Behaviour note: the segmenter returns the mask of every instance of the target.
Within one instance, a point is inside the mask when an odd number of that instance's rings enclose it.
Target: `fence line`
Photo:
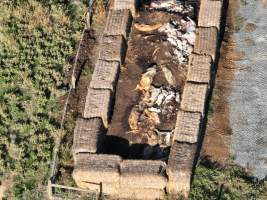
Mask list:
[[[69,85],[69,89],[67,93],[67,97],[65,101],[60,123],[59,135],[58,136],[55,140],[55,144],[53,149],[52,160],[50,167],[50,174],[47,187],[48,198],[53,200],[53,193],[52,188],[56,188],[72,190],[77,191],[88,192],[86,193],[92,192],[92,191],[71,187],[54,184],[57,169],[58,161],[58,154],[59,150],[64,134],[64,124],[70,97],[72,90],[75,89],[76,83],[76,77],[75,75],[78,61],[80,54],[81,49],[81,45],[83,41],[85,33],[86,30],[91,27],[91,15],[93,3],[93,0],[89,0],[89,4],[87,12],[85,17],[86,19],[86,23],[83,29],[78,48],[75,57],[71,76],[71,80]]]

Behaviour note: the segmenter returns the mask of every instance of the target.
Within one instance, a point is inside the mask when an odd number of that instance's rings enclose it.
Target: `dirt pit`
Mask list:
[[[188,59],[193,50],[196,26],[194,20],[194,11],[193,6],[189,5],[183,9],[183,13],[161,6],[163,5],[150,3],[143,4],[139,11],[137,17],[134,21],[128,43],[128,47],[125,64],[122,66],[116,91],[116,98],[114,110],[111,123],[108,131],[108,135],[123,139],[129,142],[130,146],[136,150],[132,151],[130,147],[128,157],[151,159],[162,159],[167,158],[176,122],[176,114],[179,109],[182,93],[186,78]]]

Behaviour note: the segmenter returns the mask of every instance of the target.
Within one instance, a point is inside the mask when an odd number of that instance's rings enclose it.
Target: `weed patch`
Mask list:
[[[255,199],[264,200],[265,196],[267,193],[267,186],[265,182],[259,183],[254,182],[246,173],[244,169],[235,165],[233,161],[229,161],[226,165],[222,167],[215,163],[213,163],[207,159],[203,159],[199,161],[196,169],[192,186],[192,190],[190,194],[190,200],[218,200],[216,199],[224,200],[234,200]]]
[[[61,112],[61,108],[58,102],[59,97],[65,95],[68,89],[66,81],[70,67],[69,61],[72,54],[73,54],[83,26],[81,19],[86,9],[85,1],[70,1],[50,0],[2,0],[0,4],[1,13],[0,14],[1,29],[0,38],[0,93],[0,170],[1,174],[5,174],[12,173],[16,174],[13,185],[6,195],[6,199],[41,199],[45,189],[43,188],[48,175],[55,135],[59,126],[58,122]]]

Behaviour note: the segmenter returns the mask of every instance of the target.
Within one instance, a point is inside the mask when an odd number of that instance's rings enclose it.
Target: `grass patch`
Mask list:
[[[213,114],[215,110],[215,106],[218,101],[220,97],[220,92],[218,88],[214,87],[213,91],[212,92],[212,96],[209,104],[208,117],[211,117]]]
[[[0,72],[0,174],[7,176],[7,174],[15,174],[13,185],[11,189],[7,192],[5,199],[42,199],[44,194],[46,181],[48,176],[51,157],[54,144],[54,139],[59,126],[58,120],[61,114],[61,107],[58,103],[59,97],[65,95],[68,89],[66,81],[70,67],[69,60],[74,51],[82,29],[84,25],[81,20],[86,10],[85,1],[38,0],[2,0],[0,3],[0,25],[1,29],[0,36],[0,61],[1,65]],[[67,124],[67,129],[71,129],[71,125]]]
[[[255,183],[248,177],[243,168],[236,166],[231,160],[223,167],[211,162],[207,159],[201,159],[197,165],[190,195],[190,200],[218,200],[216,199],[225,200],[250,200],[254,199],[261,200],[266,200],[267,194],[267,184],[263,182],[264,183]]]
[[[234,28],[233,28],[235,32],[239,32],[244,26],[244,24],[246,20],[244,17],[240,16],[236,16],[235,19]]]

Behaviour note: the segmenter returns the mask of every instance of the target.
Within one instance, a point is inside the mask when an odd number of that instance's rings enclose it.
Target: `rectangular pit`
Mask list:
[[[165,193],[176,194],[180,193],[187,197],[190,187],[190,182],[193,169],[196,160],[202,121],[205,116],[205,108],[211,76],[211,72],[216,53],[218,32],[216,27],[202,26],[206,28],[196,28],[192,19],[196,20],[199,4],[195,1],[186,1],[182,5],[186,12],[180,10],[178,14],[174,7],[163,8],[161,4],[153,4],[149,0],[136,10],[132,5],[136,5],[136,0],[129,0],[130,4],[126,4],[120,0],[114,0],[110,11],[130,9],[134,18],[131,32],[128,38],[128,32],[121,31],[115,34],[106,35],[102,41],[102,47],[98,59],[119,64],[120,72],[118,81],[116,75],[103,76],[98,78],[105,80],[105,86],[101,86],[100,82],[94,87],[89,87],[84,115],[85,118],[101,118],[108,131],[101,132],[105,138],[102,154],[80,153],[74,153],[75,165],[73,176],[77,184],[85,188],[98,188],[100,192],[119,198],[152,199],[162,199]],[[122,30],[127,30],[127,18],[119,25]],[[113,182],[101,175],[114,174]],[[99,65],[105,73],[109,74],[109,69]],[[125,57],[125,50],[128,45],[128,49]],[[117,81],[116,90],[113,88]],[[115,93],[115,102],[112,100]],[[190,8],[191,3],[195,9]],[[112,26],[108,21],[107,26]]]
[[[114,109],[111,122],[107,131],[108,138],[112,138],[112,142],[107,142],[107,150],[114,153],[114,146],[124,146],[120,152],[116,151],[117,154],[121,155],[126,159],[139,159],[160,160],[167,161],[176,123],[177,113],[180,108],[182,94],[186,79],[188,68],[189,58],[193,51],[195,37],[197,13],[198,13],[196,2],[185,3],[181,5],[182,11],[177,12],[174,7],[170,8],[149,1],[141,5],[137,11],[128,40],[128,46],[125,60],[125,64],[121,65],[120,73],[116,91]],[[118,144],[121,142],[127,145]]]

